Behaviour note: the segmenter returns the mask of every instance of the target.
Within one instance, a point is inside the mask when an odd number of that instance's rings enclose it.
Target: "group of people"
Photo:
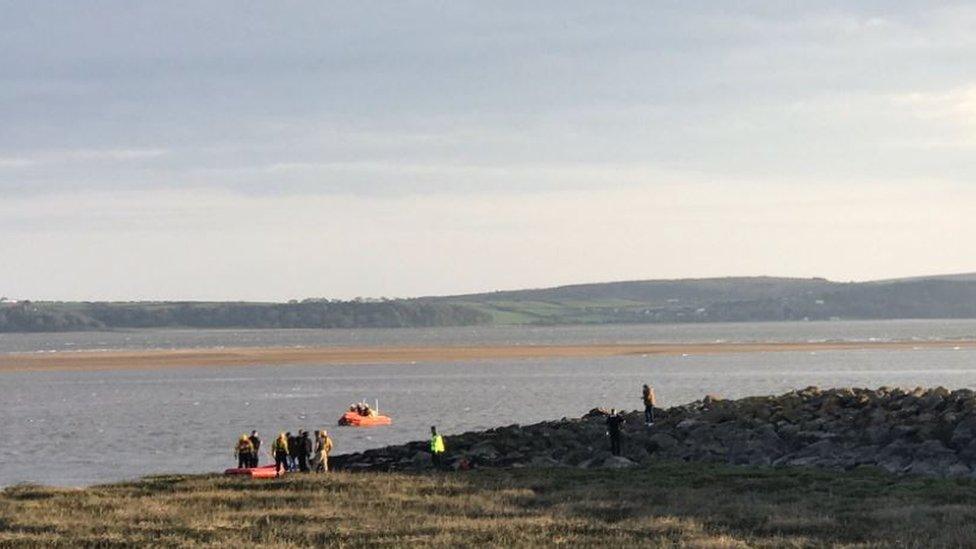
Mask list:
[[[259,458],[259,452],[262,442],[257,431],[252,431],[250,435],[242,434],[235,448],[235,454],[238,460],[238,468],[252,468],[258,466]]]
[[[293,436],[291,432],[283,432],[273,441],[270,453],[275,465],[275,470],[278,475],[288,472],[324,472],[328,471],[328,457],[333,447],[333,441],[325,429],[314,431],[313,439],[306,430],[299,430],[297,435]],[[243,433],[234,449],[239,468],[253,468],[259,466],[259,453],[261,446],[261,440],[256,430],[249,435]]]
[[[365,402],[361,402],[350,405],[349,410],[351,412],[356,412],[358,415],[366,417],[375,417],[379,413],[371,407]]]
[[[333,442],[325,429],[315,431],[312,439],[306,430],[299,430],[297,435],[293,436],[290,432],[283,432],[273,441],[271,455],[274,461],[276,474],[298,471],[303,472],[328,472],[328,457],[333,447]],[[259,466],[259,452],[262,442],[257,431],[252,431],[250,435],[242,434],[235,448],[239,468],[251,468]],[[613,408],[606,420],[612,455],[621,456],[621,429],[625,417]],[[446,446],[443,438],[437,431],[436,427],[432,425],[429,446],[434,466],[438,468],[442,467]],[[656,397],[652,386],[645,384],[642,389],[645,425],[649,427],[653,426]],[[350,410],[364,416],[377,414],[368,404],[362,402],[350,406]]]
[[[621,455],[621,428],[624,422],[624,416],[615,409],[611,409],[610,413],[606,420],[607,428],[607,433],[609,437],[612,455],[617,456]],[[644,406],[644,418],[646,427],[652,427],[654,423],[654,410],[656,406],[656,396],[652,386],[645,384],[642,389],[642,399]]]

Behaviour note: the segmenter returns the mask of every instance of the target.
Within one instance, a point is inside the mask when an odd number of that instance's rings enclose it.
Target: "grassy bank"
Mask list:
[[[228,544],[277,546],[406,544],[417,542],[444,545],[479,544],[668,545],[678,543],[708,547],[846,545],[971,545],[976,542],[976,481],[897,477],[870,470],[842,473],[797,469],[774,470],[663,462],[648,468],[618,471],[548,470],[484,470],[440,475],[344,474],[293,477],[278,481],[249,481],[216,476],[154,477],[136,482],[82,489],[16,487],[0,492],[0,546],[169,544],[176,545]]]

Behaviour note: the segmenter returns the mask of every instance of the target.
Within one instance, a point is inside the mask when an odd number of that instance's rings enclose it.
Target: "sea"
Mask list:
[[[432,424],[445,434],[579,416],[596,407],[640,409],[641,385],[653,384],[662,407],[681,404],[713,394],[728,398],[779,393],[808,386],[944,386],[948,388],[976,388],[976,349],[950,346],[942,348],[740,353],[676,356],[638,356],[370,364],[225,367],[77,372],[52,371],[0,372],[0,487],[24,483],[64,486],[84,486],[132,479],[147,475],[218,472],[235,465],[233,446],[240,434],[257,429],[268,446],[277,432],[328,429],[339,454],[426,438]],[[857,321],[536,327],[499,326],[464,328],[318,330],[147,330],[37,334],[0,334],[0,353],[64,353],[73,351],[282,346],[287,347],[441,345],[498,345],[739,342],[932,341],[976,339],[976,320],[903,320],[895,321]],[[363,429],[336,426],[336,421],[349,404],[361,400],[377,402],[381,412],[394,418],[392,426]]]

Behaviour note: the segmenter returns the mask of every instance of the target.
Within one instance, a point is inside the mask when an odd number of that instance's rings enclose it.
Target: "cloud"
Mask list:
[[[976,9],[963,3],[784,3],[755,1],[733,6],[702,2],[542,3],[418,2],[403,6],[306,2],[242,8],[233,2],[136,3],[108,0],[93,6],[14,1],[6,7],[0,28],[0,248],[19,260],[0,271],[0,283],[34,296],[229,297],[435,293],[601,279],[741,273],[770,273],[869,277],[966,268],[966,260],[941,244],[973,231],[962,212],[976,168],[972,162]],[[48,272],[61,263],[77,269]]]
[[[256,197],[215,190],[64,194],[32,197],[0,202],[0,246],[6,256],[19,258],[4,265],[5,293],[21,297],[79,299],[112,298],[282,299],[303,296],[418,295],[501,289],[575,282],[639,278],[765,274],[865,279],[909,274],[976,270],[976,263],[960,251],[976,228],[969,206],[976,198],[976,188],[935,181],[919,181],[912,184],[835,184],[813,188],[736,182],[643,185],[619,189],[365,197],[353,195]]]
[[[898,105],[909,109],[912,114],[921,118],[952,122],[969,126],[976,125],[976,83],[947,90],[929,92],[918,92],[895,95],[892,100]]]

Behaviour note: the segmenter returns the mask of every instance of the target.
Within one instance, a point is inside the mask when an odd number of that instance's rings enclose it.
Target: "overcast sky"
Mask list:
[[[308,297],[413,296],[612,280],[762,274],[855,280],[976,270],[976,7],[930,2],[706,2],[321,2],[54,2],[0,0],[0,296],[42,299],[282,299]]]

